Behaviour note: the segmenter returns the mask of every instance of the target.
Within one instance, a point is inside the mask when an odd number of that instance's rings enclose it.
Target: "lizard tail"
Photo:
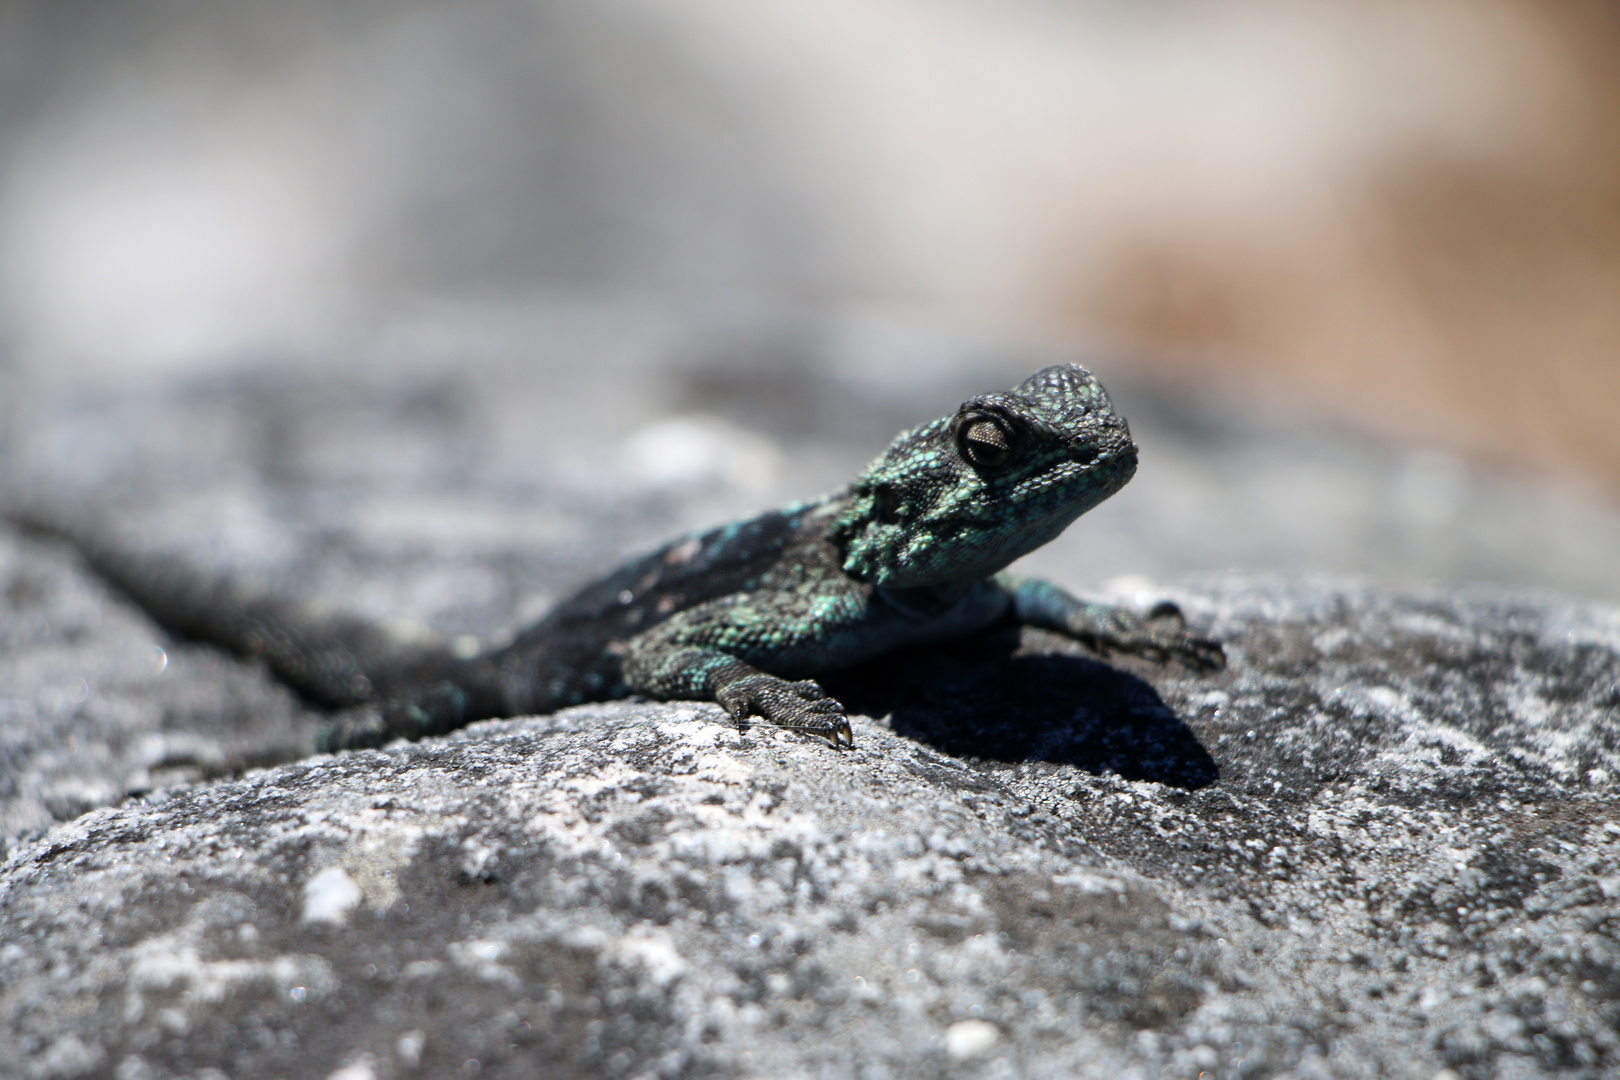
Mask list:
[[[410,737],[443,731],[492,714],[498,703],[487,701],[490,676],[476,660],[460,659],[439,641],[406,636],[355,616],[318,612],[306,603],[274,597],[234,576],[212,572],[176,555],[151,552],[117,542],[115,530],[87,515],[65,515],[7,508],[3,517],[25,533],[70,546],[95,576],[143,610],[161,628],[175,637],[206,643],[264,663],[277,678],[311,702],[330,709],[367,708],[400,718],[425,714]],[[450,679],[460,688],[457,695],[434,691],[435,685]],[[389,730],[411,726],[396,718]],[[376,745],[363,739],[340,745]]]

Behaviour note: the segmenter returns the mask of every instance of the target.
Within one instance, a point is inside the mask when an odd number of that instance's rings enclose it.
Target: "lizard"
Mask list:
[[[683,536],[581,587],[503,646],[464,655],[446,644],[404,645],[385,629],[352,616],[316,616],[294,601],[249,593],[233,582],[206,578],[179,559],[137,556],[34,519],[33,526],[68,536],[102,577],[129,595],[168,631],[263,660],[278,678],[313,703],[332,711],[316,749],[331,752],[443,734],[482,719],[549,713],[574,704],[630,697],[713,700],[741,726],[752,716],[848,749],[854,738],[844,707],[815,679],[901,648],[962,638],[1009,619],[1066,635],[1102,652],[1130,652],[1208,672],[1226,663],[1220,643],[1188,632],[1178,609],[1165,603],[1147,613],[1077,598],[1050,582],[1006,573],[1009,563],[1046,543],[1130,481],[1139,456],[1126,422],[1090,371],[1072,364],[1044,368],[1010,390],[972,397],[951,414],[904,432],[844,489],[714,529]]]

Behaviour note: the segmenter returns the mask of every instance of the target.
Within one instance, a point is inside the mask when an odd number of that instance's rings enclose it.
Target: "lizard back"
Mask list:
[[[831,518],[814,512],[820,504],[801,504],[678,539],[578,589],[499,651],[467,663],[488,665],[483,675],[496,681],[502,712],[546,712],[580,703],[624,697],[630,692],[623,675],[624,642],[678,613],[719,597],[754,590],[770,570],[794,559],[791,548],[818,543]],[[383,694],[398,693],[408,684],[438,675],[426,671],[419,658],[378,683]]]

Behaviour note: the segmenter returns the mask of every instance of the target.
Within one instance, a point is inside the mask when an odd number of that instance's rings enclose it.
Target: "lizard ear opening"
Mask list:
[[[996,469],[1006,464],[1014,458],[1017,448],[1015,435],[1010,426],[1001,418],[981,413],[969,413],[958,419],[955,432],[958,451],[967,462],[981,469]]]
[[[898,519],[899,501],[892,487],[887,484],[878,484],[871,492],[873,500],[873,517],[880,524],[894,524]]]

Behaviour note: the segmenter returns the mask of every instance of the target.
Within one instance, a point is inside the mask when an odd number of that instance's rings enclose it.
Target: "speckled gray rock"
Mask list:
[[[223,356],[194,368],[113,371],[0,356],[0,508],[33,501],[106,517],[129,545],[185,556],[204,569],[416,631],[497,639],[538,616],[562,590],[668,537],[840,485],[898,430],[1061,357],[893,319],[699,311],[596,297],[536,296],[522,302],[446,304],[307,355]],[[1361,574],[1387,584],[1484,580],[1620,601],[1620,511],[1495,479],[1432,453],[1374,444],[1309,421],[1132,384],[1125,362],[1093,360],[1133,424],[1144,462],[1133,484],[1022,564],[1082,592],[1119,575],[1177,576],[1245,568]],[[161,783],[298,758],[316,719],[257,672],[168,639],[81,570],[72,552],[0,527],[0,716],[0,851],[48,826]],[[171,667],[154,675],[160,648]]]
[[[34,1078],[579,1076],[1191,1076],[1599,1077],[1620,1071],[1620,805],[1620,611],[1538,594],[1457,586],[1470,577],[1620,598],[1620,513],[1475,474],[1454,462],[1124,382],[1104,371],[1144,449],[1139,479],[1030,561],[1077,590],[1116,575],[1114,594],[1147,604],[1166,590],[1230,645],[1231,669],[1204,679],[1126,659],[1106,662],[1043,632],[1004,633],[847,672],[831,688],[859,712],[852,755],[764,727],[737,734],[711,706],[622,704],[483,725],[451,739],[333,758],[306,757],[318,717],[255,667],[167,637],[59,545],[0,526],[0,1077]],[[1047,360],[932,333],[803,321],[725,329],[621,305],[556,304],[442,315],[349,353],[127,376],[0,366],[0,498],[93,510],[128,543],[185,556],[202,569],[412,628],[498,640],[580,578],[670,534],[837,485],[897,430]]]
[[[837,689],[874,717],[856,720],[857,751],[845,754],[770,728],[734,731],[713,706],[620,704],[482,725],[451,739],[294,763],[93,812],[17,850],[0,874],[0,1074],[35,1077],[304,1076],[1198,1076],[1605,1076],[1620,1062],[1620,810],[1612,794],[1620,760],[1620,610],[1497,593],[1396,595],[1327,581],[1253,580],[1173,593],[1231,643],[1231,670],[1207,680],[1126,660],[1108,666],[1043,633],[1009,634],[852,673]]]

